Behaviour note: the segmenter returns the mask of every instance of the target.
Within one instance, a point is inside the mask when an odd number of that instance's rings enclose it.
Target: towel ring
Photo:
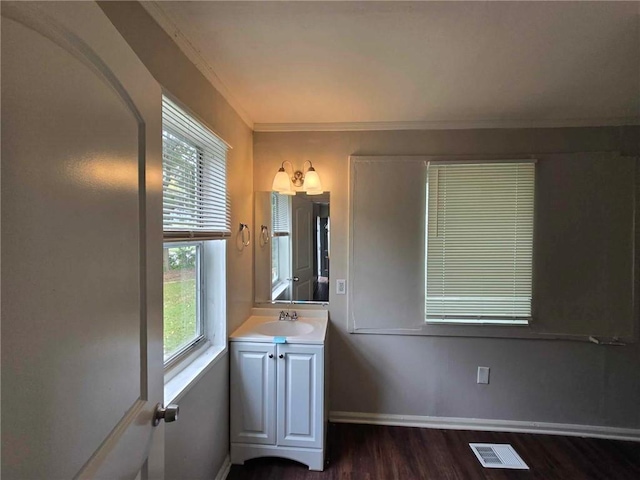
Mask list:
[[[240,230],[239,232],[241,236],[241,241],[243,246],[249,246],[251,241],[251,233],[250,229],[248,225],[243,223],[240,223]],[[247,232],[246,239],[245,241],[245,231]]]
[[[261,225],[260,244],[261,246],[265,246],[269,241],[269,231],[267,226],[265,225]]]

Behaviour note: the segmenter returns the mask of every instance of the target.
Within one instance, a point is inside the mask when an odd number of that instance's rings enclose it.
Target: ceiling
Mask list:
[[[276,2],[195,2],[151,2],[144,6],[255,130],[442,128],[608,125],[640,123],[640,2],[370,2]]]

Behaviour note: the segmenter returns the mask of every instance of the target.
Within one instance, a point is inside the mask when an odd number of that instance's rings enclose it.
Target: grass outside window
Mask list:
[[[202,319],[201,276],[201,244],[184,245],[184,244],[165,246],[164,253],[164,359],[166,363],[204,336],[204,328]]]

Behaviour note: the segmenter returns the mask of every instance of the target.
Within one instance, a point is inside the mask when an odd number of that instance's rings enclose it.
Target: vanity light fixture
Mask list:
[[[304,173],[300,170],[293,170],[293,165],[288,161],[284,161],[278,171],[273,181],[272,190],[285,195],[295,195],[297,191],[293,189],[294,186],[298,188],[302,187],[301,191],[305,192],[309,195],[318,195],[323,193],[322,186],[318,175],[313,166],[311,161],[306,160],[304,164],[309,163],[309,169]],[[289,175],[284,169],[287,162],[290,166],[293,173],[290,178]]]

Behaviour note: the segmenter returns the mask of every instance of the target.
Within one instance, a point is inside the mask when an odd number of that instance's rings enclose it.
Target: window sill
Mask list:
[[[508,320],[494,319],[470,320],[466,319],[456,319],[453,318],[449,319],[426,319],[426,325],[450,325],[473,326],[482,326],[486,325],[501,326],[528,326],[530,321],[527,319],[518,319],[516,320],[512,319]]]
[[[501,325],[489,324],[475,325],[448,323],[438,324],[430,322],[424,322],[424,324],[408,326],[404,328],[366,328],[349,326],[349,333],[354,334],[392,335],[411,336],[494,338],[533,340],[554,340],[588,342],[601,345],[616,345],[633,344],[639,341],[638,336],[612,337],[584,334],[566,334],[541,331],[535,323]]]
[[[197,383],[207,371],[221,359],[227,350],[226,345],[211,345],[194,358],[177,373],[164,383],[164,399],[165,405],[177,401]]]

